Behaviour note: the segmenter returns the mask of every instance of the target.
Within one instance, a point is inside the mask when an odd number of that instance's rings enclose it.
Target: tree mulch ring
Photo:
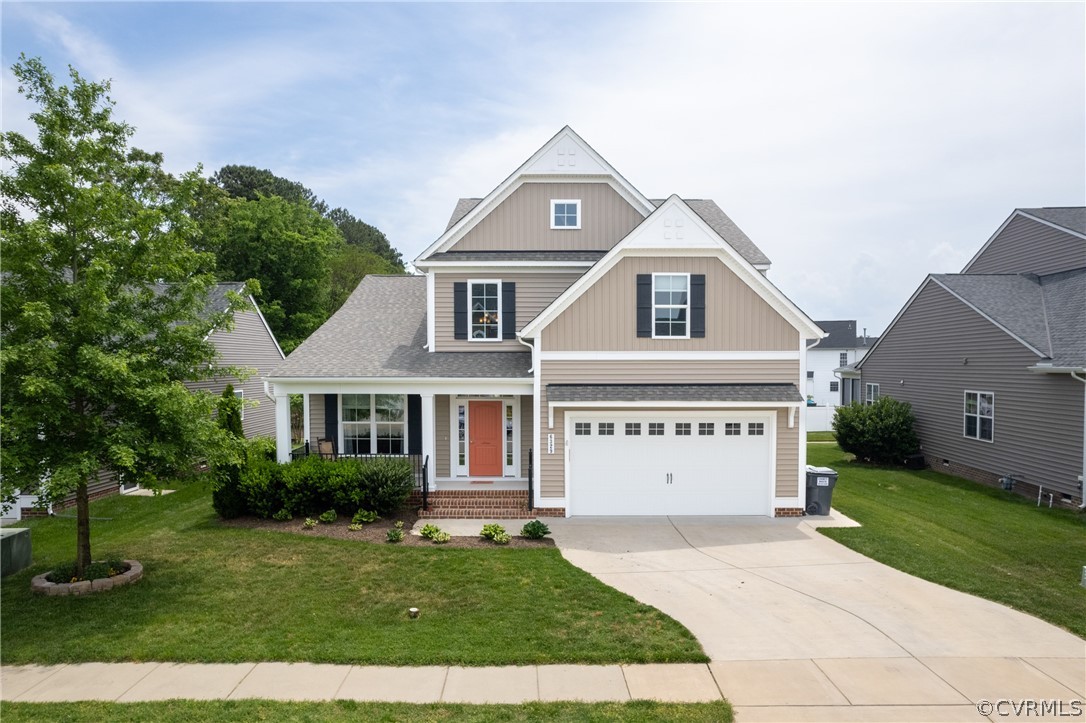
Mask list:
[[[289,521],[279,521],[254,517],[243,517],[230,520],[220,520],[221,524],[228,526],[291,533],[303,535],[351,540],[392,545],[449,548],[528,548],[554,547],[555,542],[549,537],[536,540],[516,536],[522,526],[531,520],[524,519],[497,520],[513,538],[507,545],[498,545],[477,535],[469,536],[453,536],[447,543],[437,544],[418,535],[411,534],[410,530],[419,518],[415,511],[405,511],[396,515],[363,525],[361,530],[353,531],[348,529],[352,518],[343,515],[332,523],[320,523],[307,529],[304,524],[305,517],[297,517]],[[387,543],[387,532],[392,529],[397,521],[404,521],[404,540],[399,543]]]

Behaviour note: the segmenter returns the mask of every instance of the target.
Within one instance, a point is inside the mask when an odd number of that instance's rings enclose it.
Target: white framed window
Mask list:
[[[994,442],[994,392],[967,391],[964,396],[964,425],[963,432],[965,437],[990,442]]]
[[[551,229],[558,230],[575,230],[581,228],[581,216],[580,211],[581,203],[580,199],[551,199]]]
[[[399,395],[340,394],[340,429],[342,437],[342,455],[390,454],[395,455],[407,454],[406,419],[406,396]]]
[[[866,386],[865,405],[871,405],[879,398],[880,392],[878,383],[867,383]]]
[[[848,352],[840,352],[839,359],[839,366],[842,367],[846,366],[848,363]]]
[[[457,426],[458,430],[457,441],[457,452],[458,466],[466,470],[467,462],[467,405],[462,403],[457,405]]]
[[[233,393],[236,399],[238,399],[240,403],[240,417],[241,421],[244,421],[245,417],[244,390],[235,389]]]
[[[814,371],[810,370],[809,369],[806,373],[806,378],[810,380],[814,379],[815,375]]]
[[[501,341],[501,280],[474,280],[468,282],[469,310],[469,341]]]
[[[681,274],[653,273],[653,338],[689,338],[689,304],[690,274]]]
[[[839,381],[831,381],[829,384],[829,392],[839,392]]]
[[[504,404],[504,410],[505,414],[504,418],[505,430],[504,442],[505,446],[505,464],[506,468],[512,467],[514,463],[515,453],[514,445],[515,441],[514,436],[514,409],[512,404]]]

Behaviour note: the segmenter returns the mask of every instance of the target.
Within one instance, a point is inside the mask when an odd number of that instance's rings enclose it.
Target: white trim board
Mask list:
[[[539,354],[543,361],[694,361],[698,360],[717,361],[799,361],[803,356],[795,351],[596,351],[546,351]]]
[[[670,410],[667,414],[683,414],[687,412],[673,410],[740,411],[746,410],[759,411],[768,409],[773,410],[785,408],[800,408],[805,406],[805,402],[738,402],[716,401],[548,401],[548,428],[554,428],[554,409],[600,410],[601,414],[613,409],[625,411],[643,409],[650,410],[661,409]]]

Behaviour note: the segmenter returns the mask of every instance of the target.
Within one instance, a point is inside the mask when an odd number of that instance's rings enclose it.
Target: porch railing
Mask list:
[[[382,459],[406,459],[411,465],[416,488],[421,488],[425,507],[427,503],[427,487],[426,482],[429,458],[419,454],[370,454],[358,455],[336,454],[335,459],[355,459],[359,460]],[[298,459],[317,453],[311,449],[309,441],[293,449],[291,453],[291,460]]]
[[[528,454],[528,499],[527,503],[529,512],[534,511],[534,470],[533,449],[529,447]]]

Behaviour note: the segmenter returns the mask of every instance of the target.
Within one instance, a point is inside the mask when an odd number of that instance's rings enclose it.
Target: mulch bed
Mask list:
[[[515,535],[528,520],[513,519],[506,521],[499,521],[513,537],[509,544],[501,546],[478,536],[453,536],[448,543],[437,545],[427,539],[409,532],[419,517],[414,511],[405,511],[396,516],[364,525],[362,530],[352,531],[347,528],[351,523],[350,517],[342,516],[331,524],[318,523],[315,527],[309,528],[304,527],[304,516],[286,522],[252,517],[244,517],[231,520],[220,520],[221,524],[228,526],[291,533],[309,536],[326,537],[372,543],[388,544],[386,537],[387,531],[393,528],[396,521],[404,521],[405,540],[397,544],[407,546],[429,546],[442,548],[530,548],[553,547],[555,543],[550,537],[534,540]]]

